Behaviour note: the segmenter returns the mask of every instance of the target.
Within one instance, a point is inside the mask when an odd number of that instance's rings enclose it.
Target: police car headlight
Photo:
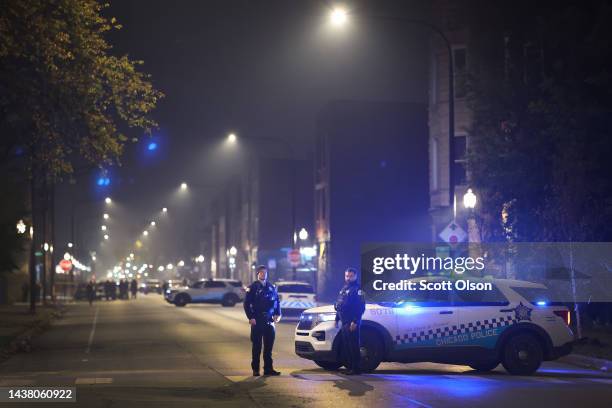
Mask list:
[[[318,313],[314,318],[313,327],[319,324],[320,323],[328,321],[334,321],[336,316],[336,313]]]

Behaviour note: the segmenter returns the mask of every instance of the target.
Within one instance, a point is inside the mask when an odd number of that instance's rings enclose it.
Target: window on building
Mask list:
[[[462,98],[466,96],[467,92],[467,52],[465,47],[457,47],[453,49],[453,57],[454,79],[454,86],[455,98]]]
[[[455,135],[454,146],[454,175],[455,185],[462,185],[466,184],[467,180],[467,174],[466,170],[467,162],[467,135]]]

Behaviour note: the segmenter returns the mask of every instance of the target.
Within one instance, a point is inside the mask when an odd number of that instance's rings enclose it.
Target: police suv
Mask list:
[[[284,317],[298,317],[305,310],[316,306],[316,296],[313,287],[308,282],[292,281],[277,281],[275,284],[279,298],[282,311]]]
[[[237,280],[227,279],[209,279],[196,282],[189,286],[176,288],[169,288],[164,295],[166,301],[178,307],[183,307],[189,303],[219,303],[223,306],[232,308],[235,304],[244,300],[245,290],[241,282]]]
[[[408,301],[368,304],[362,319],[361,334],[362,371],[371,372],[382,362],[430,362],[467,365],[478,371],[490,371],[501,363],[508,372],[515,375],[529,375],[536,371],[543,360],[553,360],[570,353],[574,336],[570,328],[570,313],[566,306],[556,306],[548,302],[547,291],[545,285],[515,280],[503,280],[481,279],[482,282],[490,282],[492,290],[482,291],[414,291]],[[346,364],[338,329],[335,325],[335,313],[333,305],[313,308],[305,311],[301,316],[295,331],[295,351],[298,356],[312,360],[323,369],[336,370]]]

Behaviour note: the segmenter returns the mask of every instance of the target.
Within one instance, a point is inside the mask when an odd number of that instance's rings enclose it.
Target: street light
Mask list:
[[[154,227],[156,224],[156,222],[155,221],[151,221],[150,225]]]
[[[74,245],[72,242],[68,242],[67,246],[68,248],[72,248]]]
[[[106,225],[102,225],[101,228],[102,231],[106,231],[107,230],[107,226]]]
[[[107,204],[111,204],[112,201],[110,197],[106,197],[105,199],[105,203]]]
[[[147,230],[145,230],[144,232],[143,230],[143,235],[145,236],[149,236],[147,235],[149,234]]]
[[[477,203],[477,197],[473,192],[471,188],[468,188],[463,198],[464,207],[470,210],[474,209]]]
[[[237,252],[237,248],[234,246],[232,246],[229,250],[229,254],[232,256],[236,256]]]
[[[228,143],[232,144],[236,143],[237,139],[237,137],[234,133],[230,133],[227,138]]]
[[[162,210],[163,213],[165,213],[169,210],[165,207],[163,207]]]
[[[300,240],[304,241],[307,240],[309,235],[306,229],[305,228],[301,228],[298,235]]]
[[[468,237],[468,243],[480,243],[481,241],[479,227],[477,223],[476,216],[474,209],[477,203],[477,197],[474,193],[469,187],[463,197],[463,202],[464,206],[469,212],[467,217]],[[470,244],[470,256],[474,257],[479,256],[480,252],[480,248],[477,246],[474,247]]]
[[[103,219],[107,220],[109,219],[109,215],[108,213],[104,213],[103,215]]]
[[[105,240],[108,240],[109,239],[109,235],[107,234],[105,234],[104,237]]]
[[[17,231],[19,234],[23,234],[25,233],[27,228],[26,225],[22,219],[21,219],[17,222],[16,227]]]
[[[182,190],[186,190],[187,188],[188,187],[186,182],[182,182],[180,186],[181,191]]]
[[[198,263],[202,263],[206,260],[205,259],[204,255],[200,254],[199,256],[195,258],[195,261]]]
[[[330,21],[334,26],[338,27],[344,25],[348,20],[348,15],[346,9],[345,9],[341,7],[336,7],[330,11]]]

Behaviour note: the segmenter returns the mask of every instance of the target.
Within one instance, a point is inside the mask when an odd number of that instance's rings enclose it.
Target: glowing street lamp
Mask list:
[[[105,234],[104,237],[105,240],[108,240],[109,239],[109,235],[107,234]]]
[[[183,260],[180,260],[177,265],[177,266],[182,267],[186,264],[185,263]]]
[[[111,198],[110,197],[106,197],[105,199],[105,203],[107,204],[111,204],[112,202]]]
[[[49,251],[49,245],[46,241],[43,245],[43,249],[45,252]]]
[[[234,246],[232,246],[229,250],[229,254],[232,256],[236,256],[237,252],[237,248]]]
[[[143,235],[146,236],[148,236],[149,233],[146,229],[144,232],[143,230]]]
[[[464,207],[470,210],[474,209],[477,203],[477,197],[473,192],[471,188],[468,188],[467,192],[464,194],[463,201]]]
[[[233,133],[230,133],[227,138],[228,143],[233,144],[235,144],[237,140],[237,136]]]
[[[16,227],[17,231],[20,235],[21,234],[25,233],[27,228],[26,225],[22,219],[21,219],[17,222]]]
[[[151,221],[150,225],[154,227],[156,224],[156,222],[155,221]]]
[[[182,182],[180,186],[180,189],[184,191],[184,189],[185,191],[188,187],[186,182]]]
[[[67,246],[68,248],[72,248],[74,245],[72,242],[68,242]]]
[[[107,230],[107,226],[106,225],[102,225],[101,228],[102,231],[106,231]]]
[[[168,209],[165,207],[163,207],[162,210],[162,212],[167,213]]]
[[[345,25],[348,20],[348,15],[347,10],[341,7],[335,7],[335,8],[331,10],[329,18],[332,25],[339,27]]]
[[[103,219],[107,220],[109,219],[109,215],[108,213],[104,213],[103,215]]]
[[[299,235],[299,239],[303,241],[308,239],[309,234],[305,228],[302,228],[299,232],[298,237]]]

